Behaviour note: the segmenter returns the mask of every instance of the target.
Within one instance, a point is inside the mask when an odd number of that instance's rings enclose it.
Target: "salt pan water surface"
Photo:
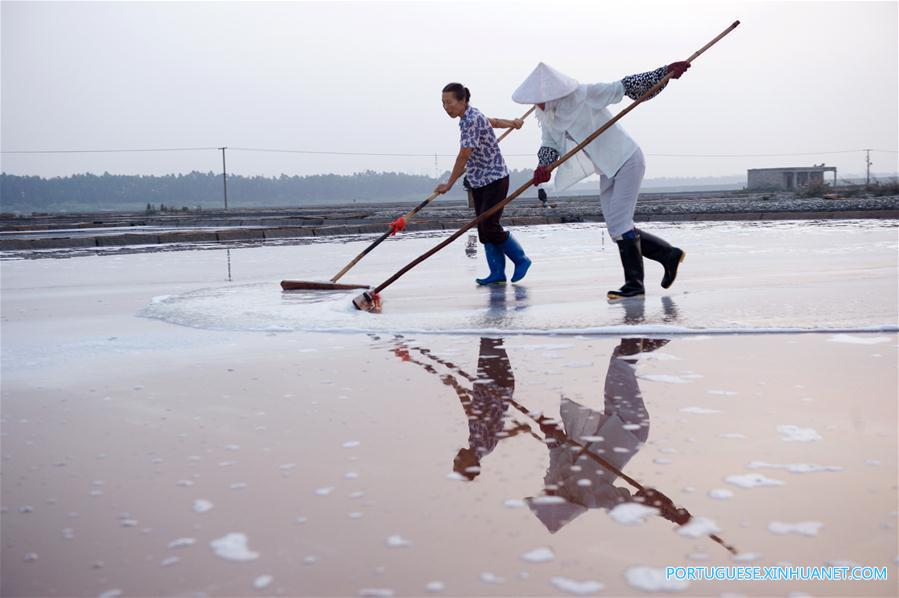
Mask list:
[[[2,488],[2,595],[15,596],[80,595],[447,595],[458,596],[635,595],[667,591],[691,595],[897,595],[897,437],[896,228],[886,223],[855,222],[647,226],[689,251],[681,276],[669,293],[658,288],[659,268],[647,263],[647,300],[609,306],[603,291],[620,283],[616,254],[598,225],[539,227],[514,231],[536,263],[524,284],[503,289],[475,289],[471,279],[484,271],[481,259],[466,258],[463,243],[451,246],[386,290],[382,313],[357,313],[348,303],[353,294],[284,294],[276,284],[281,278],[327,279],[366,244],[359,239],[309,245],[31,259],[4,256],[2,275]],[[863,582],[704,582],[664,579],[665,566],[775,565],[815,566],[851,563],[888,568],[889,580]],[[387,242],[346,277],[376,284],[438,239],[418,235]]]
[[[679,283],[667,292],[658,287],[662,268],[646,260],[647,300],[608,305],[604,291],[621,285],[617,250],[599,225],[534,227],[517,233],[535,264],[522,283],[507,287],[473,288],[472,280],[485,269],[481,255],[469,260],[461,256],[462,239],[415,268],[383,292],[381,313],[358,313],[350,303],[359,291],[334,292],[312,291],[279,292],[278,277],[325,281],[341,266],[332,254],[338,246],[340,259],[347,260],[365,247],[365,241],[261,251],[252,267],[266,272],[272,262],[282,264],[289,252],[291,268],[271,273],[273,279],[259,283],[210,285],[181,294],[156,297],[140,314],[183,325],[224,330],[291,331],[374,331],[463,333],[491,331],[505,333],[617,333],[639,324],[641,331],[659,333],[865,329],[896,330],[896,226],[878,223],[777,223],[752,225],[723,223],[684,225],[662,232],[689,252]],[[437,242],[430,235],[380,246],[343,279],[375,285]]]

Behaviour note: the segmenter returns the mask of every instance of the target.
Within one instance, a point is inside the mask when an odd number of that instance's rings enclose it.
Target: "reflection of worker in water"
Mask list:
[[[635,366],[640,354],[654,351],[667,343],[668,339],[623,338],[611,356],[604,389],[604,410],[600,412],[563,397],[560,409],[561,419],[540,425],[549,440],[550,463],[545,476],[545,493],[563,499],[526,498],[530,509],[551,532],[555,532],[588,509],[601,508],[610,509],[623,502],[638,500],[642,502],[647,498],[646,493],[632,495],[628,488],[613,485],[619,475],[611,468],[622,470],[648,439],[649,419],[636,378]],[[604,461],[613,467],[602,466]],[[666,517],[666,509],[662,508],[662,514]]]
[[[480,348],[477,372],[477,377],[473,380],[471,393],[467,400],[460,393],[459,397],[468,419],[469,429],[469,446],[459,450],[454,460],[454,471],[472,480],[479,474],[481,460],[493,451],[500,439],[509,437],[529,429],[525,424],[518,424],[507,430],[506,426],[510,419],[508,414],[509,402],[514,392],[514,377],[507,354],[502,345],[502,339],[484,337],[480,339]]]
[[[538,189],[538,198],[542,205],[542,208],[546,208],[547,202],[547,194],[544,188],[543,189],[542,187]]]
[[[514,376],[501,338],[480,338],[480,349],[476,376],[471,376],[452,363],[433,355],[428,349],[417,347],[412,348],[425,357],[447,368],[454,373],[441,375],[431,364],[415,359],[410,353],[410,349],[404,345],[394,348],[393,352],[404,361],[414,363],[429,372],[439,376],[444,384],[453,387],[467,417],[469,429],[468,447],[459,449],[454,461],[454,471],[471,481],[479,474],[482,459],[494,450],[500,440],[530,430],[529,426],[512,420],[508,414],[508,407],[514,391]],[[471,389],[466,388],[457,378],[462,378],[472,383]]]

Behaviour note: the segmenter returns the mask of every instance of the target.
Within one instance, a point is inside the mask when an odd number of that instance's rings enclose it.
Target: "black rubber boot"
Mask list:
[[[684,260],[686,253],[679,248],[671,246],[668,242],[650,233],[637,229],[636,230],[641,239],[641,247],[643,256],[649,259],[660,263],[664,269],[664,275],[661,284],[662,288],[668,289],[676,279],[679,264]]]
[[[644,273],[641,249],[641,240],[638,236],[632,239],[624,239],[616,241],[625,277],[625,285],[617,290],[608,291],[607,296],[611,300],[633,297],[639,297],[644,295],[644,287],[643,283]]]

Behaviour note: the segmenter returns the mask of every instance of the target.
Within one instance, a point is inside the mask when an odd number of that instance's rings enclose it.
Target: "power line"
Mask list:
[[[8,150],[0,151],[0,154],[58,154],[81,153],[114,153],[137,152],[162,152],[185,151],[220,150],[220,147],[195,147],[191,148],[162,148],[140,149],[92,149],[70,150]]]
[[[455,157],[457,154],[410,153],[347,152],[268,148],[228,147],[229,150],[272,153],[285,153],[313,155],[363,156],[382,157]],[[849,150],[810,152],[756,154],[692,154],[648,153],[647,156],[660,157],[695,158],[729,158],[810,156],[830,154],[844,154],[868,151],[886,153],[899,153],[897,150],[870,149],[853,149]],[[218,147],[162,148],[132,149],[90,149],[68,150],[3,150],[0,154],[15,154],[22,155],[45,154],[111,153],[166,152],[191,151],[222,150]],[[503,154],[508,157],[532,157],[532,153],[525,154]]]

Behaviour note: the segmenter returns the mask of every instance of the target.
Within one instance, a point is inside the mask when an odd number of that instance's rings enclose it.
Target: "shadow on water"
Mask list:
[[[685,508],[676,506],[661,490],[644,485],[624,472],[628,464],[649,438],[650,419],[636,375],[640,356],[657,350],[669,343],[671,339],[632,337],[620,338],[609,359],[603,390],[603,405],[601,411],[561,395],[558,418],[550,418],[516,401],[514,372],[501,338],[480,337],[476,375],[472,375],[456,364],[441,358],[425,347],[410,345],[398,334],[391,346],[392,352],[404,362],[412,363],[439,377],[444,384],[452,388],[467,418],[469,430],[468,446],[460,449],[453,460],[453,470],[463,480],[471,481],[482,474],[484,461],[502,440],[520,435],[527,435],[544,444],[549,452],[549,464],[544,477],[543,489],[538,495],[526,498],[524,502],[550,533],[555,533],[591,508],[610,510],[627,503],[636,503],[654,509],[653,513],[681,527],[694,519]],[[622,301],[625,322],[641,322],[645,301]],[[678,311],[672,299],[666,297],[662,299],[666,320],[676,320]],[[737,551],[713,533],[710,538],[735,555]]]

